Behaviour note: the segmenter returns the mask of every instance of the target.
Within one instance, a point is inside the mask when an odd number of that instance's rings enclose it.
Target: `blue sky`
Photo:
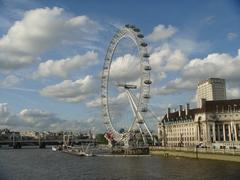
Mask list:
[[[0,107],[1,126],[17,129],[55,130],[64,129],[85,129],[94,128],[102,131],[104,128],[101,122],[101,109],[99,105],[99,85],[104,56],[109,42],[116,31],[126,24],[134,24],[139,27],[145,36],[145,40],[149,43],[150,63],[153,67],[152,77],[153,81],[150,107],[160,118],[168,106],[174,108],[181,104],[189,102],[194,106],[195,102],[194,98],[197,81],[210,77],[218,77],[227,79],[227,86],[228,98],[239,98],[240,94],[238,76],[239,78],[240,56],[239,48],[240,38],[240,3],[236,1],[194,1],[186,0],[181,2],[176,0],[164,1],[156,1],[152,0],[146,1],[128,0],[116,1],[104,0],[58,1],[0,0]],[[127,43],[123,43],[115,57],[117,62],[118,57],[130,62],[129,58],[136,56],[134,47],[130,48],[128,53],[125,47]],[[117,99],[120,107],[124,105],[124,101]],[[116,72],[120,68],[116,62]],[[121,109],[123,113],[127,109]]]

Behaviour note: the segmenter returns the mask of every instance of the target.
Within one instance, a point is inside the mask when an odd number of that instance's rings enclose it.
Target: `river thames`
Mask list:
[[[172,179],[187,179],[191,180],[204,179],[216,180],[223,179],[240,179],[240,163],[228,162],[223,161],[201,160],[169,157],[167,158],[158,156],[144,157],[79,157],[59,152],[53,152],[49,149],[20,149],[16,150],[12,149],[0,149],[0,180],[77,180],[108,179],[121,180],[130,179],[128,180],[155,179],[169,180]]]

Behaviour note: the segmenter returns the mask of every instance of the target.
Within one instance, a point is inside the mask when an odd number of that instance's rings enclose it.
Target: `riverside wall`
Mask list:
[[[205,159],[220,160],[229,161],[240,162],[240,149],[217,149],[205,148],[185,147],[163,147],[153,146],[151,147],[150,148],[150,154],[153,155],[161,155],[166,157],[171,156],[180,157],[184,157],[200,159]]]

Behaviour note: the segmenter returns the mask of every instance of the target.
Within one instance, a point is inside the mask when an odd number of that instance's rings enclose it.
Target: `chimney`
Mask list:
[[[167,119],[169,120],[171,110],[168,106],[167,113]]]
[[[179,118],[182,114],[182,109],[183,109],[181,104],[180,106],[179,104]]]
[[[190,106],[188,102],[186,105],[185,111],[185,115],[188,116],[189,114],[189,112]]]

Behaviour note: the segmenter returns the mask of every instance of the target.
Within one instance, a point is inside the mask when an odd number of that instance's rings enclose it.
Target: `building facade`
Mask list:
[[[168,108],[168,111],[159,124],[158,129],[158,136],[162,146],[198,146],[202,146],[220,148],[240,148],[240,99],[236,99],[234,100],[220,100],[210,101],[202,100],[202,104],[201,108],[190,109],[188,104],[184,110],[181,105],[178,111],[172,112]]]
[[[226,88],[225,81],[224,79],[216,78],[209,78],[209,79],[199,82],[197,88],[197,107],[199,107],[200,108],[202,106],[201,101],[202,103],[202,99],[206,99],[207,101],[216,100],[226,100]]]

